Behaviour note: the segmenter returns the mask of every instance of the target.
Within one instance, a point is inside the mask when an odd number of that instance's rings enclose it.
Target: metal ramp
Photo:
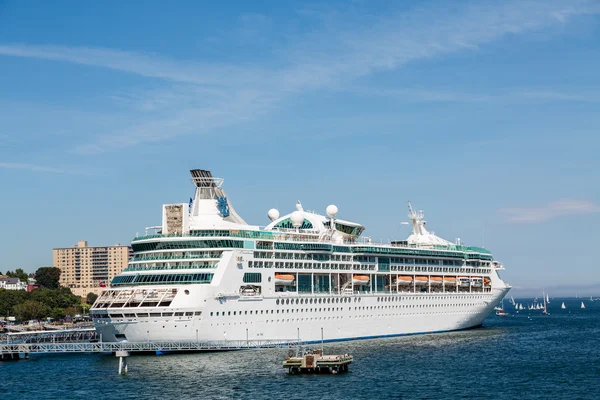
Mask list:
[[[84,353],[105,353],[128,352],[153,352],[162,353],[166,352],[215,351],[224,351],[269,348],[285,348],[297,345],[297,340],[225,340],[221,341],[176,342],[168,341],[126,342],[49,342],[23,343],[0,343],[0,356],[4,357],[8,355],[21,354],[25,355],[34,354]]]

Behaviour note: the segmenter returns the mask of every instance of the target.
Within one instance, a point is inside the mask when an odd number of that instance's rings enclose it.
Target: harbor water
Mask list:
[[[100,399],[140,399],[157,398],[182,399],[358,399],[600,399],[600,301],[574,299],[552,299],[548,307],[549,316],[542,316],[540,311],[516,311],[506,302],[508,317],[491,316],[485,320],[483,328],[460,332],[345,342],[325,344],[325,353],[351,353],[355,360],[348,373],[333,375],[288,375],[281,363],[288,353],[288,349],[268,349],[251,351],[133,356],[129,357],[129,376],[117,375],[118,359],[109,355],[87,355],[33,356],[27,360],[0,363],[0,392],[5,399],[39,398]],[[567,309],[560,309],[563,300]],[[586,309],[579,308],[582,300]]]

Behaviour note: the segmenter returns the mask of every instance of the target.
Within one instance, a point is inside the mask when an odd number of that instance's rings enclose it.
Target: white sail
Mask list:
[[[581,308],[584,309],[585,307],[584,303],[582,301],[581,303]]]
[[[546,303],[550,303],[549,298],[548,294],[547,296],[546,294]]]
[[[561,309],[566,309],[564,302],[562,302]]]

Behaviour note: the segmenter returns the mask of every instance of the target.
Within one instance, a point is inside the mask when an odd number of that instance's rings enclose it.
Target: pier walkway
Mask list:
[[[81,353],[105,353],[128,352],[154,352],[161,353],[165,352],[194,351],[218,351],[286,347],[298,345],[296,340],[224,340],[222,341],[177,342],[163,341],[131,342],[49,342],[23,343],[0,343],[0,359],[8,356],[36,354]]]

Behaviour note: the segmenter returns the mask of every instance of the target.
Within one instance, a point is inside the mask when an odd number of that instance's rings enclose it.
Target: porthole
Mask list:
[[[184,292],[186,295],[189,295],[189,290],[186,289]]]
[[[276,302],[277,305],[279,305],[279,299],[277,299]]]

